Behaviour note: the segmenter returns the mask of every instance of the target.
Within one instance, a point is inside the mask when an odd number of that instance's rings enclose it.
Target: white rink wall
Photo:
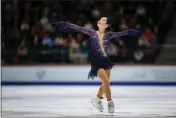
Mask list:
[[[48,84],[46,83],[53,84],[68,84],[69,82],[69,85],[76,84],[95,84],[100,82],[98,78],[96,78],[93,80],[87,80],[87,76],[90,70],[90,66],[84,66],[80,65],[82,66],[6,66],[2,67],[2,85],[11,84],[41,84]],[[147,84],[145,83],[156,84],[158,83],[176,85],[176,66],[116,66],[112,69],[111,78],[111,83],[114,84],[119,84],[117,83],[126,84],[124,83],[131,84],[129,83],[138,84]]]

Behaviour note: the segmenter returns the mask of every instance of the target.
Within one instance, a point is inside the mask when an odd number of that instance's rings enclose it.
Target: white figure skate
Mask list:
[[[109,112],[112,116],[115,110],[114,102],[111,100],[112,101],[108,101],[108,114]]]
[[[95,108],[97,108],[100,112],[104,112],[102,111],[104,110],[103,103],[100,98],[96,97],[92,99],[91,102]]]

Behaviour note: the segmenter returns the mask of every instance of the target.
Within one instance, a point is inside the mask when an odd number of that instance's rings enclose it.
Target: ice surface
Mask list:
[[[98,86],[2,86],[2,118],[11,117],[16,117],[21,118],[30,117],[35,118],[43,117],[64,118],[68,117],[83,118],[112,118],[110,117],[119,118],[162,118],[170,117],[172,118],[176,118],[176,87],[156,86],[157,87],[151,86],[113,86],[111,87],[113,99],[116,107],[115,111],[114,116],[110,116],[107,111],[107,106],[105,98],[104,101],[104,105],[105,109],[103,113],[101,113],[94,108],[89,101],[92,96],[96,95],[97,89],[98,91]]]

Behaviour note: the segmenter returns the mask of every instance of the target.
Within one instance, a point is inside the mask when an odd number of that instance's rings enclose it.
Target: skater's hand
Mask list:
[[[133,36],[137,36],[137,38],[140,34],[140,32],[136,30],[132,29],[130,29],[129,31],[128,29],[128,34]]]
[[[59,21],[61,22],[56,22],[54,23],[58,28],[67,29],[68,27],[67,23],[65,22]]]

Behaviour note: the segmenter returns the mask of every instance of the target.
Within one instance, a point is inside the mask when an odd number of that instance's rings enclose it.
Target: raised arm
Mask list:
[[[109,37],[109,39],[118,38],[119,37],[128,35],[137,36],[139,35],[139,31],[131,29],[127,30],[124,30],[120,32],[110,32],[109,35],[108,39]]]
[[[82,32],[86,34],[90,35],[94,32],[96,32],[92,29],[87,29],[74,24],[65,22],[57,22],[53,23],[59,28],[66,29],[72,29],[77,31]]]

